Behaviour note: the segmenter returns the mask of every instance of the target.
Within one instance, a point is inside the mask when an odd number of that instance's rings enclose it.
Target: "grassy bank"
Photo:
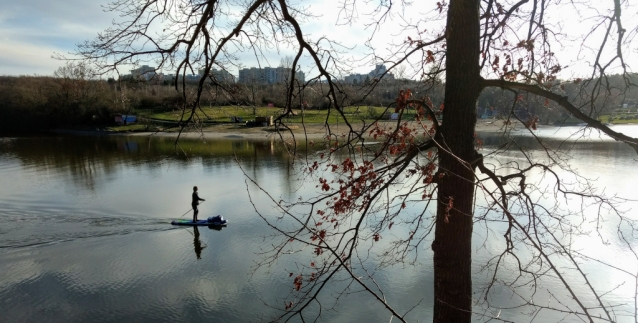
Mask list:
[[[605,115],[599,116],[599,120],[604,123],[619,124],[638,124],[638,113],[622,113],[624,114]]]
[[[257,117],[264,117],[271,116],[275,118],[283,114],[283,109],[274,107],[260,107],[240,106],[218,106],[214,107],[204,107],[196,112],[196,120],[200,121],[209,126],[221,125],[225,124],[243,128],[245,122],[253,120]],[[138,112],[139,119],[138,123],[124,126],[116,126],[106,127],[105,130],[113,132],[125,132],[168,131],[177,130],[177,123],[182,117],[182,111],[178,110],[159,112],[148,110]],[[303,111],[295,109],[294,114],[283,118],[284,123],[294,128],[302,123],[309,125],[322,125],[326,122],[330,125],[344,124],[344,118],[334,110],[307,109]],[[384,120],[388,120],[390,115],[394,110],[383,107],[365,106],[353,106],[344,108],[345,118],[352,123],[362,122],[371,123],[375,121],[380,117]],[[404,111],[403,119],[408,121],[414,120],[415,114],[413,110]],[[241,118],[241,122],[237,123],[231,122],[235,118]]]
[[[283,109],[272,107],[227,106],[220,107],[203,107],[201,111],[196,112],[197,117],[205,122],[226,123],[230,123],[233,117],[238,117],[245,121],[253,120],[257,116],[273,116],[274,119],[283,113]],[[303,111],[299,110],[294,110],[294,115],[286,117],[285,122],[288,123],[323,123],[327,121],[330,124],[338,123],[344,121],[342,116],[335,111],[330,111],[330,115],[328,115],[329,110],[307,109]],[[353,120],[363,120],[372,121],[386,113],[386,108],[382,107],[363,106],[357,107],[345,107],[344,113],[347,118]],[[146,114],[149,118],[166,121],[179,121],[182,116],[182,111],[176,110],[159,113]],[[413,110],[405,114],[409,119],[414,117]]]

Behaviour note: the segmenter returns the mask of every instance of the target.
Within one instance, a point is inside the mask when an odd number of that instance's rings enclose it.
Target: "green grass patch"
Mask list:
[[[623,113],[625,114],[603,115],[599,117],[599,121],[604,122],[602,123],[621,124],[633,124],[638,123],[638,113]]]
[[[285,112],[280,108],[266,107],[234,106],[222,106],[220,107],[204,107],[200,110],[196,111],[196,117],[200,120],[207,122],[229,123],[233,117],[238,117],[245,121],[254,120],[256,116],[272,116],[276,118]],[[327,110],[307,109],[303,111],[295,109],[294,114],[288,116],[283,120],[287,123],[323,123],[327,121],[330,124],[334,124],[344,122],[344,117],[335,110]],[[372,121],[380,116],[394,112],[383,107],[365,106],[352,106],[344,108],[343,115],[349,120],[361,120]],[[149,114],[149,118],[171,121],[179,121],[182,117],[182,111],[178,110]],[[405,111],[404,118],[410,119],[414,118],[414,111]]]

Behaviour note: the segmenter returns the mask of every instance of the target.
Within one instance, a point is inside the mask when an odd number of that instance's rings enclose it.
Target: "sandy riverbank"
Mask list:
[[[278,136],[278,134],[273,127],[248,127],[237,124],[223,124],[219,125],[209,126],[202,129],[187,128],[180,136],[183,138],[202,138],[206,139],[227,138],[266,139],[266,138]],[[280,132],[284,138],[290,138],[294,135],[298,139],[306,137],[313,140],[325,138],[328,133],[328,128],[322,124],[310,124],[302,125],[296,124],[291,126],[292,134],[289,130],[283,129]],[[476,127],[476,131],[481,132],[495,132],[503,129],[503,122],[499,120],[493,121],[485,121],[479,120]],[[121,135],[136,136],[147,136],[176,137],[178,133],[177,129],[154,132],[141,132],[117,133]],[[340,135],[345,133],[349,130],[345,124],[339,124],[335,125],[330,125],[330,133]],[[386,122],[381,124],[389,127],[394,126],[394,123]],[[355,127],[362,127],[358,123]],[[517,125],[518,128],[523,125]]]

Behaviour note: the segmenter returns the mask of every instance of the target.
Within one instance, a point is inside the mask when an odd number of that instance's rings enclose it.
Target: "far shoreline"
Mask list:
[[[247,139],[256,140],[274,138],[280,139],[280,135],[285,139],[299,139],[318,140],[325,139],[328,134],[328,127],[324,124],[290,124],[290,129],[282,128],[277,132],[274,127],[249,127],[242,125],[229,123],[209,126],[200,129],[196,129],[192,127],[185,128],[181,133],[175,129],[152,131],[125,131],[91,130],[57,129],[50,132],[57,134],[111,136],[147,136],[154,137],[175,138],[179,135],[180,138],[191,139]],[[475,129],[476,132],[497,132],[513,128],[518,129],[524,126],[519,123],[505,127],[503,120],[478,120]],[[331,133],[338,136],[346,134],[348,129],[344,123],[329,125]],[[378,124],[388,127],[394,126],[396,122],[384,121]],[[361,128],[361,124],[352,124],[355,129]]]

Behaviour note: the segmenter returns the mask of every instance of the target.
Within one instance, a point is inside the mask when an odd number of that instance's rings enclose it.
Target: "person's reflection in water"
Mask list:
[[[199,231],[197,226],[194,226],[194,238],[193,245],[194,243],[194,248],[196,255],[197,259],[201,259],[201,251],[207,246],[202,247],[201,242],[199,238]]]

